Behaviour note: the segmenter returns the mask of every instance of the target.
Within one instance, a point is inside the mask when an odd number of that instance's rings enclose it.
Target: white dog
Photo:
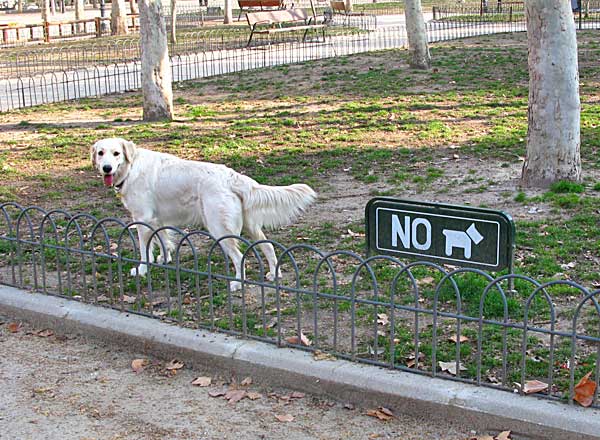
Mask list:
[[[96,169],[103,174],[105,186],[112,186],[121,193],[124,206],[130,213],[134,222],[143,222],[156,229],[165,226],[185,226],[204,227],[217,239],[227,235],[240,235],[243,229],[254,241],[267,239],[262,231],[263,227],[276,227],[290,222],[316,199],[316,193],[306,184],[297,184],[276,187],[264,185],[223,165],[179,159],[174,156],[137,147],[134,143],[120,138],[110,138],[97,141],[91,148],[91,160]],[[226,253],[233,262],[237,279],[243,279],[242,256],[236,239],[224,239],[221,243]],[[153,243],[148,243],[153,232],[146,227],[137,227],[142,262],[153,262]],[[268,242],[259,245],[266,257],[269,267],[268,280],[275,279],[277,261],[273,246]],[[131,270],[132,276],[138,273],[142,276],[147,273],[147,264],[142,264]],[[164,233],[159,236],[166,245],[170,245],[168,235]],[[231,290],[241,289],[241,282],[231,282]],[[170,261],[168,255],[162,261]]]

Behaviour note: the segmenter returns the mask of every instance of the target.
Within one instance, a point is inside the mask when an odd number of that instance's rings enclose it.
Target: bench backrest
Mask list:
[[[289,9],[285,10],[251,12],[246,14],[248,23],[252,28],[256,23],[268,25],[279,23],[306,21],[309,19],[309,13],[304,9]]]
[[[330,0],[330,5],[334,13],[335,12],[341,13],[345,13],[347,12],[346,8],[346,4],[345,1],[334,0]]]
[[[238,0],[238,4],[240,8],[249,7],[283,7],[283,0]]]

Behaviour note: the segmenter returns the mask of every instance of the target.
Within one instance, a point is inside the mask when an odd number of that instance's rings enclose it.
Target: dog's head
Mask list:
[[[104,184],[107,186],[112,186],[116,177],[118,181],[123,179],[128,171],[129,165],[133,162],[136,152],[136,147],[134,143],[121,138],[108,138],[96,142],[91,148],[90,154],[93,165],[104,177]]]

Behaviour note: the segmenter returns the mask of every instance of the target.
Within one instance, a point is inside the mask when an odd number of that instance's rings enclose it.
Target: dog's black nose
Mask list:
[[[103,166],[102,169],[106,174],[110,173],[112,170],[112,166],[107,164]]]

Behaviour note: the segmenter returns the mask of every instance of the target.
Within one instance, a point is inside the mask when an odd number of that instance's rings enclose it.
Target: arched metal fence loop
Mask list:
[[[40,251],[42,271],[42,292],[48,294],[47,286],[46,271],[46,249],[50,249],[55,251],[59,256],[59,252],[67,253],[69,248],[65,245],[61,245],[60,232],[55,220],[54,219],[55,216],[61,216],[67,221],[71,219],[71,214],[65,210],[59,209],[54,209],[47,212],[42,219],[40,223],[39,232]],[[58,294],[61,295],[63,291],[62,281],[61,258],[56,258]],[[51,229],[50,233],[55,243],[47,243],[47,238],[46,225],[49,225]]]
[[[600,289],[592,292],[590,292],[582,286],[577,285],[584,292],[588,292],[576,307],[573,319],[571,338],[571,353],[569,366],[570,370],[569,395],[569,404],[573,404],[575,393],[575,370],[576,362],[577,340],[580,339],[591,340],[591,342],[595,342],[597,346],[597,350],[595,372],[596,384],[600,384],[600,324],[598,330],[599,338],[585,338],[577,333],[577,322],[584,305],[590,300],[593,305],[600,323],[600,306],[598,300],[600,297]],[[599,386],[597,386],[593,397],[593,403],[598,404]]]
[[[197,306],[196,311],[198,322],[201,322],[201,318],[200,289],[200,276],[205,275],[208,283],[209,313],[209,327],[213,332],[215,329],[214,324],[215,320],[214,301],[213,279],[210,265],[207,259],[205,270],[200,272],[199,265],[199,257],[197,249],[192,240],[195,236],[207,239],[213,242],[216,242],[215,238],[209,233],[205,231],[191,231],[181,237],[175,248],[175,260],[178,289],[181,289],[181,250],[183,245],[187,243],[192,254],[194,267],[192,273],[194,277]]]
[[[506,386],[507,382],[507,373],[508,369],[507,360],[508,353],[507,342],[507,336],[509,315],[507,298],[505,293],[501,286],[502,281],[509,281],[520,280],[532,283],[536,288],[541,284],[529,277],[518,274],[507,274],[496,278],[486,286],[481,297],[479,308],[478,335],[477,384],[481,384],[482,357],[483,345],[483,329],[484,321],[487,322],[484,317],[484,305],[489,293],[496,289],[501,297],[503,310],[502,345],[502,384]]]

